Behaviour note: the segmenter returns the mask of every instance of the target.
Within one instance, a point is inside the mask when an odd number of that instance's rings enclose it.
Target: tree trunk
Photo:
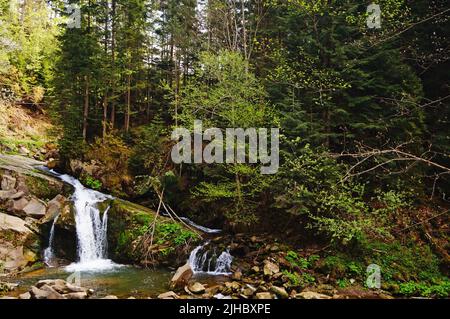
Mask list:
[[[87,74],[85,77],[85,95],[84,93],[85,99],[84,103],[83,116],[83,138],[85,142],[87,138],[88,121],[89,111],[89,77]]]

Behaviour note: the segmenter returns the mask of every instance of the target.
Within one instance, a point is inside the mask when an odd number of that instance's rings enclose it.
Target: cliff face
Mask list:
[[[25,269],[40,261],[41,251],[45,241],[45,222],[50,221],[49,216],[55,214],[55,210],[54,199],[62,194],[70,194],[70,187],[55,178],[39,172],[36,168],[44,164],[41,162],[17,156],[0,155],[0,179],[1,183],[0,200],[0,273],[14,273]]]

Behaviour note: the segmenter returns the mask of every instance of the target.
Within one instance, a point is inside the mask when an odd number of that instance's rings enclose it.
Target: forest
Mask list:
[[[450,127],[450,5],[446,0],[71,0],[0,0],[0,172],[3,177],[0,194],[0,215],[23,219],[27,215],[37,219],[41,249],[48,246],[59,268],[71,262],[109,261],[164,273],[158,287],[138,294],[114,290],[109,294],[124,297],[199,298],[291,299],[449,297]],[[25,274],[50,265],[43,249],[33,250],[26,240],[22,246],[36,254],[34,259],[9,269],[7,228],[0,221],[0,295],[13,290],[1,274]],[[20,182],[24,166],[35,165],[31,160],[45,164],[42,180],[60,178],[65,185],[54,191],[54,184],[28,183],[23,195]],[[192,139],[177,162],[173,156],[179,137],[177,131]],[[90,229],[82,229],[81,197],[91,209]],[[64,210],[63,197],[75,207],[74,217]],[[39,300],[39,283],[28,292],[19,291]],[[43,206],[43,214],[27,208],[34,201]],[[214,284],[195,276],[202,271],[212,276]],[[105,236],[103,253],[91,248]],[[229,128],[240,134],[243,145],[229,135]],[[73,243],[63,241],[72,227]],[[216,265],[213,270],[201,262],[202,258]],[[169,265],[179,270],[174,273],[160,269]],[[238,148],[229,159],[229,146]],[[187,258],[191,270],[181,269]],[[96,289],[97,284],[87,281],[86,287]],[[85,188],[95,191],[88,200]],[[67,184],[75,190],[71,196]]]

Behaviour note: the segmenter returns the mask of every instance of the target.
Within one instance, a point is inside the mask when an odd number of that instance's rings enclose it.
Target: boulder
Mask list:
[[[14,190],[0,190],[0,200],[4,201],[6,200],[13,199],[13,198],[16,193],[16,191]]]
[[[189,264],[190,263],[187,263],[181,267],[178,268],[175,274],[172,278],[170,283],[170,287],[173,289],[174,288],[178,288],[183,287],[188,283],[189,279],[193,276],[193,272]]]
[[[279,266],[272,262],[268,260],[267,259],[264,263],[264,267],[263,272],[264,270],[264,275],[269,276],[273,275],[279,272]]]
[[[1,182],[1,189],[4,191],[10,191],[15,189],[16,181],[17,181],[16,178],[6,174],[4,174],[2,179]]]
[[[271,291],[277,295],[277,296],[281,298],[286,299],[290,296],[289,295],[285,289],[286,288],[276,286],[272,286],[271,289]]]
[[[256,294],[256,299],[273,299],[273,298],[270,292],[261,292]]]
[[[179,297],[175,292],[171,291],[165,293],[163,293],[157,296],[159,297],[156,298],[161,299],[179,299]]]
[[[19,299],[31,299],[31,293],[29,292],[27,292],[19,295]]]
[[[39,218],[43,217],[46,213],[46,209],[45,205],[38,200],[33,198],[24,208],[23,211],[28,215],[32,217]]]
[[[86,299],[88,298],[88,294],[85,292],[74,292],[72,293],[64,294],[64,298],[69,299],[78,299],[76,300],[82,299]]]
[[[22,212],[24,208],[28,205],[29,201],[25,198],[21,198],[17,200],[13,200],[9,206],[9,211],[16,212]]]
[[[305,291],[295,295],[295,298],[298,299],[331,299],[332,297],[320,293],[309,291]]]
[[[189,291],[195,294],[201,294],[205,292],[205,288],[201,283],[197,282],[196,282],[188,287]]]
[[[27,234],[31,233],[31,230],[26,227],[26,225],[25,221],[17,217],[12,216],[1,213],[0,214],[0,230],[1,232],[5,231],[11,231],[15,232],[19,234]]]
[[[64,196],[60,195],[57,195],[57,196],[47,203],[47,208],[44,220],[46,220],[43,222],[48,222],[54,220],[62,211],[63,207],[67,200]]]
[[[33,286],[31,289],[31,298],[34,299],[65,299],[62,295],[55,291],[54,289],[47,285],[43,285],[40,289],[36,287]]]

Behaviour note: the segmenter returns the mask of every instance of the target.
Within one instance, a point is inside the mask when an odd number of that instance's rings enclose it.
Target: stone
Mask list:
[[[31,230],[26,227],[26,225],[25,221],[17,217],[12,216],[1,213],[0,214],[0,231],[9,231],[7,230],[13,231],[20,234],[27,234],[31,233]]]
[[[64,205],[67,199],[63,196],[61,195],[57,195],[57,196],[47,203],[47,208],[45,216],[45,222],[53,221],[61,212]]]
[[[331,299],[332,297],[320,293],[309,291],[305,291],[295,295],[295,298],[298,299]]]
[[[31,295],[30,292],[27,292],[19,295],[19,299],[31,299]]]
[[[238,270],[239,271],[234,272],[232,276],[232,279],[235,280],[240,281],[242,278],[242,272]]]
[[[270,276],[279,272],[279,266],[274,263],[270,261],[266,260],[264,266],[264,275]]]
[[[2,179],[1,182],[1,189],[4,191],[10,191],[15,189],[16,182],[16,178],[13,177],[5,174]]]
[[[14,190],[1,190],[0,193],[0,200],[8,200],[13,198],[16,193],[16,191]]]
[[[270,290],[274,293],[279,297],[285,299],[287,299],[289,296],[285,288],[276,286],[272,286]]]
[[[14,201],[12,207],[13,210],[16,211],[23,211],[24,208],[28,205],[29,201],[25,198],[20,198],[22,199],[16,200]]]
[[[112,299],[110,300],[115,299],[120,299],[116,296],[112,295],[107,295],[109,296],[106,296],[100,299]]]
[[[156,298],[161,299],[179,299],[179,297],[175,292],[171,291],[165,293],[163,293],[157,296],[159,297]]]
[[[225,287],[226,287],[235,291],[237,291],[240,287],[239,283],[235,281],[231,282],[227,282],[225,283]]]
[[[255,290],[257,289],[252,286],[248,284],[247,284],[245,288],[243,290],[243,295],[244,295],[248,297],[253,296],[253,294],[257,291]]]
[[[20,146],[19,149],[19,153],[22,155],[26,155],[30,154],[30,152],[26,147],[22,146]]]
[[[171,280],[170,285],[171,289],[176,288],[184,287],[192,276],[193,272],[189,264],[190,263],[187,263],[181,267],[179,267],[174,275]]]
[[[196,282],[188,287],[189,291],[195,294],[201,294],[205,292],[205,288],[201,283],[197,282]]]
[[[272,295],[270,294],[272,293],[266,292],[261,292],[256,294],[256,299],[273,299]]]
[[[47,285],[43,285],[40,289],[36,287],[33,286],[31,289],[31,295],[32,299],[65,299],[62,295],[55,291],[54,289]]]
[[[64,294],[64,298],[69,299],[73,299],[77,300],[84,299],[88,298],[88,294],[85,292],[72,292],[74,293],[70,293]]]
[[[250,269],[255,273],[259,273],[260,269],[258,266],[254,266]]]
[[[27,215],[38,218],[44,217],[46,213],[46,209],[45,205],[36,199],[33,198],[24,208],[23,210]]]

